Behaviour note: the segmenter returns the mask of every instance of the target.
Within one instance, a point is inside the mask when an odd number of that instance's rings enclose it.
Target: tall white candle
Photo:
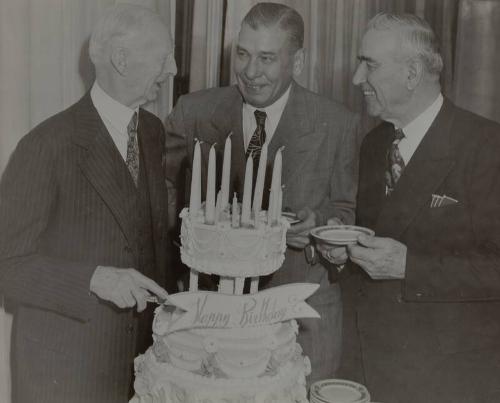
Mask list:
[[[189,214],[191,219],[195,219],[200,208],[201,202],[201,160],[200,141],[196,140],[196,143],[194,149],[194,154],[192,168],[191,184],[190,197]]]
[[[268,204],[267,219],[267,221],[268,225],[272,225],[273,221],[273,218],[275,214],[274,211],[276,207],[275,202],[275,195],[272,191],[272,187],[269,191],[270,192]]]
[[[221,190],[221,211],[223,211],[226,207],[229,202],[229,190],[230,178],[231,156],[231,148],[232,144],[231,141],[232,131],[226,139],[225,143],[224,152],[222,173]]]
[[[242,205],[241,220],[241,225],[246,225],[250,224],[251,199],[252,193],[253,168],[253,157],[251,153],[247,160],[246,167],[244,183],[244,189]]]
[[[257,221],[258,215],[262,207],[262,201],[264,189],[265,175],[266,171],[268,148],[268,142],[265,142],[261,150],[260,158],[258,167],[256,183],[254,193],[253,203],[252,207],[254,212],[254,216]]]
[[[235,192],[233,196],[232,205],[231,224],[232,227],[235,228],[239,227],[239,213],[237,197],[236,192]]]
[[[220,209],[221,203],[221,192],[220,190],[217,194],[215,209],[215,223],[217,223],[219,221],[221,212],[221,207]]]
[[[281,186],[278,197],[277,208],[277,218],[278,222],[281,218],[282,212],[283,192],[284,186],[285,185]]]
[[[215,215],[215,192],[216,184],[215,186],[216,174],[216,160],[214,144],[213,144],[210,149],[209,155],[208,170],[207,187],[206,191],[205,214],[205,222],[208,224],[213,224]]]
[[[279,193],[281,190],[282,161],[282,151],[285,147],[280,147],[277,151],[275,157],[273,167],[272,180],[271,185],[270,206],[271,214],[270,218],[272,224],[277,218],[277,204],[279,197]],[[271,200],[274,201],[271,206]]]

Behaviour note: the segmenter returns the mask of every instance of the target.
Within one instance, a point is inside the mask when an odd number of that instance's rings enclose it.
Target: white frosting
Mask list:
[[[185,208],[180,215],[182,219],[181,236],[181,258],[184,264],[200,272],[231,277],[250,277],[266,275],[278,270],[283,263],[286,246],[286,231],[289,226],[287,219],[281,218],[279,224],[271,227],[263,223],[256,228],[231,227],[231,221],[226,217],[214,225],[210,225],[191,219],[188,213],[189,209]]]
[[[273,375],[241,379],[219,379],[211,377],[206,377],[177,368],[171,364],[158,362],[154,353],[149,349],[145,354],[136,358],[135,363],[136,378],[134,384],[136,395],[131,403],[159,402],[164,403],[238,403],[242,402],[255,403],[307,403],[305,381],[305,376],[310,373],[310,364],[308,358],[298,355],[295,360],[289,362],[283,366]]]
[[[136,358],[134,363],[136,376],[134,386],[136,394],[130,403],[307,403],[306,383],[305,378],[311,371],[309,359],[303,356],[301,346],[295,342],[299,327],[294,319],[269,325],[241,328],[194,328],[176,331],[170,326],[179,318],[181,312],[160,306],[156,311],[153,326],[153,344],[146,353]],[[219,221],[214,225],[203,224],[203,214],[193,220],[189,216],[187,208],[181,212],[182,221],[181,236],[181,257],[183,262],[195,270],[228,278],[254,277],[269,274],[277,270],[283,263],[286,246],[286,231],[290,224],[282,217],[275,226],[265,225],[265,214],[261,214],[256,228],[232,228],[230,215],[223,213],[218,215]]]
[[[169,362],[176,367],[189,371],[218,378],[244,378],[255,377],[275,372],[280,366],[295,358],[296,352],[301,348],[296,343],[296,338],[298,326],[295,320],[288,321],[263,327],[222,329],[212,328],[200,328],[168,333],[168,324],[176,318],[177,312],[172,312],[160,306],[156,312],[153,328],[154,338],[153,350],[160,362]]]

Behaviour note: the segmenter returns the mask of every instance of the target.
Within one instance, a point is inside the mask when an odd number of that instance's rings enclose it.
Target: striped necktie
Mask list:
[[[387,195],[391,194],[400,178],[405,167],[405,163],[400,153],[399,146],[400,141],[405,137],[404,132],[400,129],[396,129],[394,133],[394,139],[391,144],[388,151],[387,158],[387,167],[385,175],[387,190]]]
[[[265,125],[265,121],[267,117],[266,111],[255,110],[254,113],[257,125],[248,145],[246,153],[246,157],[247,159],[251,152],[253,154],[254,166],[258,164],[259,159],[261,150],[266,138]]]
[[[126,164],[129,171],[136,186],[136,188],[138,183],[139,169],[139,150],[137,134],[138,115],[135,111],[127,127],[128,139],[127,147]]]

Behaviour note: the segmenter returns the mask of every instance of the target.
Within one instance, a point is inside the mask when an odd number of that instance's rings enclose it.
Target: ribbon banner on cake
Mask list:
[[[235,295],[223,294],[209,291],[185,292],[169,295],[167,304],[171,304],[185,311],[169,326],[168,333],[183,329],[196,328],[243,328],[273,324],[295,318],[317,318],[321,316],[304,301],[317,290],[319,284],[301,283],[295,283],[272,288],[253,294]]]

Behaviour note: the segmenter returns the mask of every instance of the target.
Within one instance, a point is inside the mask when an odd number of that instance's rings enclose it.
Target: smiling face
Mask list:
[[[359,63],[353,78],[353,83],[361,88],[367,105],[368,115],[377,116],[386,121],[394,123],[401,122],[406,114],[411,95],[407,85],[409,75],[408,64],[401,48],[401,33],[394,30],[381,30],[371,29],[364,35],[358,57]]]
[[[287,32],[275,25],[270,27],[260,26],[256,31],[248,25],[243,23],[238,40],[234,68],[239,89],[246,102],[255,107],[266,107],[275,102],[288,88],[294,76],[300,74],[303,64],[303,53],[302,49],[293,52],[290,48]]]
[[[131,40],[127,61],[126,78],[131,97],[131,108],[156,99],[161,85],[170,75],[175,75],[177,71],[174,57],[172,40],[166,27],[158,22],[151,25],[148,33]]]

